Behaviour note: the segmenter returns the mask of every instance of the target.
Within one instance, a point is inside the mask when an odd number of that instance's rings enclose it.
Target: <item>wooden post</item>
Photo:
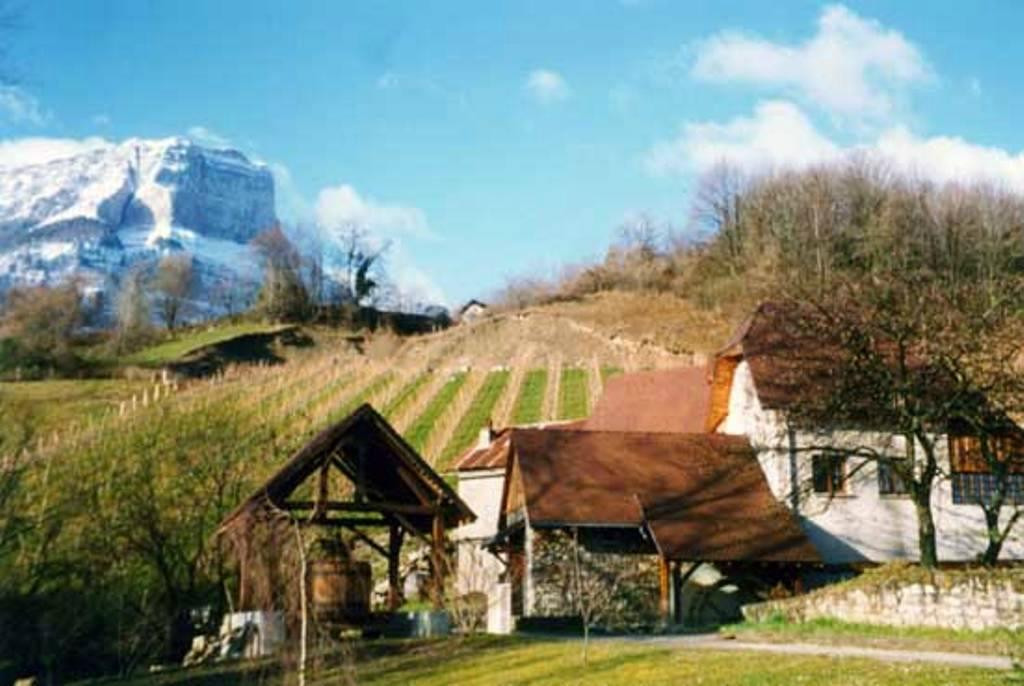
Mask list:
[[[681,600],[682,594],[681,563],[677,561],[672,564],[671,573],[672,595],[672,600],[671,617],[673,623],[678,624],[682,622],[681,610],[682,604]]]
[[[443,605],[444,563],[444,524],[441,512],[439,510],[434,513],[432,524],[432,544],[431,549],[432,577],[432,599],[435,609],[441,609]]]
[[[388,597],[388,606],[390,611],[395,612],[403,602],[400,576],[400,554],[403,536],[403,530],[396,524],[392,523],[389,528],[388,563],[388,582],[389,586]]]
[[[658,572],[659,576],[659,613],[662,623],[668,623],[671,619],[670,584],[670,562],[663,556],[659,556]]]

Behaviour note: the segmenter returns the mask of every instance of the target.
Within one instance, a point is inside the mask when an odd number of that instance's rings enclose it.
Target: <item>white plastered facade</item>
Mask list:
[[[848,449],[867,447],[893,455],[905,454],[902,437],[870,432],[836,431],[825,438],[818,432],[791,430],[780,412],[762,408],[751,369],[745,360],[735,368],[729,395],[728,414],[718,428],[718,432],[748,436],[773,494],[797,514],[806,533],[828,564],[867,561],[917,560],[918,556],[917,533],[917,515],[910,497],[879,494],[877,463],[848,458],[846,468],[849,477],[843,494],[832,496],[817,494],[810,488],[812,456],[816,447],[827,445]],[[937,535],[939,561],[972,561],[983,551],[987,542],[983,513],[979,506],[954,504],[950,480],[942,475],[935,485],[932,495],[932,509]],[[1019,530],[1014,530],[1004,544],[1001,559],[1024,559],[1024,541]],[[941,473],[949,474],[948,440],[941,435],[935,442]]]

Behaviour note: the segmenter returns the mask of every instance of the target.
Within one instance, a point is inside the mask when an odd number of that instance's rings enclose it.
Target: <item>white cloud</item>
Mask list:
[[[331,230],[349,223],[358,225],[375,234],[390,238],[405,236],[416,238],[435,238],[427,223],[424,213],[419,208],[379,204],[372,199],[362,197],[351,185],[343,184],[321,190],[316,201],[315,214],[318,224]]]
[[[36,137],[29,137],[20,139],[0,140],[0,167],[13,167],[45,163],[53,160],[70,157],[89,150],[110,146],[112,143],[100,137],[91,137],[83,139]]]
[[[408,301],[426,304],[438,304],[447,306],[449,302],[442,288],[422,269],[416,265],[402,243],[393,243],[391,248],[385,257],[388,274],[399,292],[401,299]]]
[[[909,85],[928,81],[931,77],[931,69],[919,49],[898,31],[884,26],[875,20],[862,18],[842,5],[833,5],[825,8],[819,18],[817,34],[801,44],[783,44],[732,30],[717,34],[698,44],[698,55],[691,72],[694,77],[707,81],[744,83],[771,88],[781,88],[806,100],[832,114],[860,121],[887,119],[898,110],[902,91]]]
[[[529,74],[524,86],[527,91],[541,103],[548,104],[566,99],[570,93],[568,86],[564,78],[557,72],[546,69],[536,69]]]
[[[405,299],[443,304],[447,301],[441,288],[413,260],[406,248],[406,240],[437,240],[437,236],[430,228],[425,215],[419,208],[397,205],[382,204],[362,196],[349,184],[322,189],[317,198],[314,213],[322,234],[327,241],[337,241],[347,225],[354,224],[368,231],[370,241],[378,246],[389,243],[390,247],[386,257],[388,272],[397,289]]]
[[[1024,151],[1013,153],[1001,148],[976,144],[956,136],[939,136],[924,138],[916,136],[904,127],[893,127],[882,134],[874,144],[865,148],[894,164],[896,168],[908,174],[930,179],[939,183],[981,181],[997,184],[1020,193],[1024,193]]]
[[[748,169],[761,169],[777,165],[804,166],[834,157],[838,154],[838,147],[827,138],[817,131],[810,119],[795,104],[785,101],[766,101],[757,105],[753,116],[736,118],[724,123],[710,122],[685,123],[677,139],[657,143],[646,156],[645,163],[649,171],[658,175],[704,170],[723,161]]]
[[[312,215],[312,210],[305,197],[298,188],[289,169],[286,165],[275,162],[263,163],[267,166],[274,178],[275,201],[278,217],[284,222],[290,224],[302,224],[309,220]]]
[[[863,155],[881,160],[904,174],[941,183],[982,181],[996,184],[1024,194],[1024,151],[1014,153],[1001,148],[976,144],[956,136],[920,137],[901,125],[889,127],[869,139],[843,146],[832,140],[816,128],[810,118],[795,104],[783,100],[759,103],[751,117],[738,117],[724,123],[710,122],[686,123],[677,138],[659,143],[652,147],[645,161],[650,172],[657,174],[686,174],[705,171],[718,163],[725,162],[754,172],[774,168],[798,168],[835,161],[852,154]]]
[[[210,147],[223,149],[232,147],[231,141],[226,137],[213,130],[201,125],[196,125],[189,128],[186,132],[187,137],[195,143]]]
[[[16,86],[0,86],[0,116],[15,124],[28,124],[36,126],[42,126],[50,122],[51,116],[49,112],[44,111],[38,99],[24,90]]]

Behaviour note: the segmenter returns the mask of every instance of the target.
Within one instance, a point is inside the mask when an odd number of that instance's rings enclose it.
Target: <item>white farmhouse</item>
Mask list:
[[[840,457],[838,453],[864,447],[889,455],[907,455],[902,437],[881,431],[865,431],[839,424],[828,432],[812,427],[796,427],[787,422],[787,411],[808,390],[789,387],[794,376],[785,372],[785,366],[808,363],[780,338],[779,311],[768,303],[758,308],[726,348],[717,354],[713,362],[708,430],[748,437],[774,494],[799,516],[802,526],[826,562],[837,563],[918,559],[917,514],[903,484],[882,462]],[[973,562],[984,549],[987,540],[983,513],[975,499],[995,486],[994,477],[980,468],[970,454],[969,442],[959,437],[944,435],[935,438],[942,475],[932,493],[939,562]],[[1024,503],[1024,474],[1010,474],[1010,503],[1005,516],[1009,517],[1013,507]],[[1024,539],[1011,533],[1000,558],[1024,559]],[[837,451],[815,450],[815,446],[833,446]]]

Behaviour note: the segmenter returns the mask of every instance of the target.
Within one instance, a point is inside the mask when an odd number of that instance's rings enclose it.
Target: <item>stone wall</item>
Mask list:
[[[828,587],[797,597],[743,606],[744,617],[749,621],[765,621],[778,618],[796,622],[827,618],[848,622],[894,626],[909,626],[980,630],[1000,628],[1015,629],[1024,627],[1024,571],[992,571],[982,570],[927,573],[920,570],[910,578],[877,580],[869,573],[868,578]]]
[[[591,625],[613,630],[626,630],[654,625],[657,620],[659,599],[657,556],[588,551],[581,542],[579,552],[582,589],[591,612]],[[535,600],[532,616],[545,617],[574,617],[579,615],[578,597],[580,581],[576,578],[574,539],[565,531],[537,531],[534,543],[533,579]]]

